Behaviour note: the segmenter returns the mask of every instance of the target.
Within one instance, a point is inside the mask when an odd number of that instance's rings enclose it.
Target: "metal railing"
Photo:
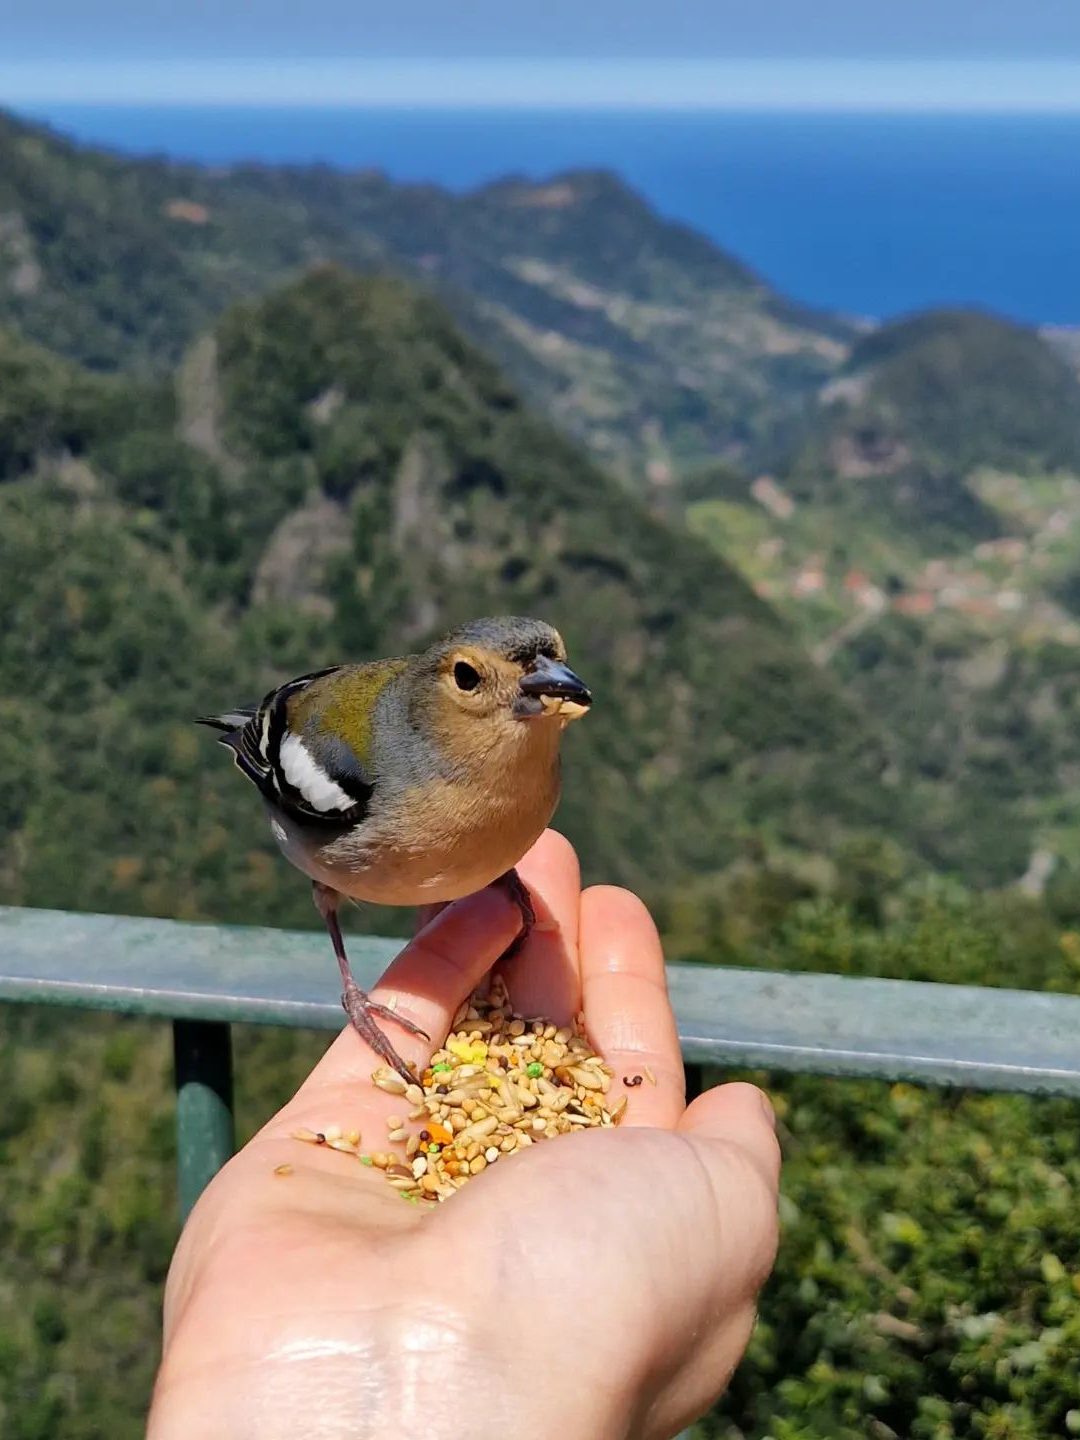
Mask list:
[[[173,1023],[176,1062],[179,1193],[183,1216],[233,1150],[231,1024],[237,1022],[333,1029],[343,1025],[335,974],[322,938],[314,933],[188,924],[163,920],[0,907],[0,1001],[63,1005],[160,1017]],[[825,975],[671,965],[668,980],[687,1067],[714,1065],[1080,1097],[1080,996]],[[404,943],[396,940],[353,938],[350,953],[359,984],[370,985]]]

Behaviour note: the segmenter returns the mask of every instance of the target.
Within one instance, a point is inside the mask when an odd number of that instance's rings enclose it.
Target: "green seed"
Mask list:
[[[368,1154],[361,1154],[359,1157],[360,1163],[366,1166],[371,1167],[373,1163],[372,1157]]]
[[[439,1062],[432,1067],[432,1073],[447,1073],[451,1071],[453,1067],[448,1062]]]
[[[543,1075],[543,1066],[538,1062],[531,1062],[526,1068],[526,1074],[531,1078],[537,1078]]]

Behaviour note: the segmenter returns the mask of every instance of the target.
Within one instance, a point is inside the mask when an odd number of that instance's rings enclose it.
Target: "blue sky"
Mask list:
[[[558,104],[893,109],[1080,109],[1080,0],[677,0],[409,0],[397,5],[358,0],[0,0],[4,11],[0,75],[0,105],[49,101],[164,101],[413,104]]]

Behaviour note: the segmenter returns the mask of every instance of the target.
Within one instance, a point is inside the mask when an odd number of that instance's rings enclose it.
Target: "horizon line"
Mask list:
[[[444,61],[426,59],[220,60],[20,62],[0,61],[0,104],[13,108],[54,105],[321,108],[588,111],[682,111],[1047,115],[1080,113],[1080,60],[782,60],[758,58],[738,60],[502,60]]]

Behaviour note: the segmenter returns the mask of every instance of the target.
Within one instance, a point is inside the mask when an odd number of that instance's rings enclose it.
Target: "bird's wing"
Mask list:
[[[373,788],[368,764],[370,743],[356,750],[343,735],[323,724],[335,708],[339,683],[350,694],[355,687],[349,683],[351,672],[370,670],[369,666],[336,666],[298,677],[270,692],[257,707],[245,707],[200,721],[223,731],[218,740],[233,751],[235,763],[269,802],[300,823],[334,826],[354,825],[363,820]],[[362,737],[370,742],[370,723]]]
[[[245,707],[202,721],[223,731],[218,740],[233,751],[236,764],[270,802],[298,822],[326,826],[357,825],[365,818],[374,787],[374,729],[376,705],[385,687],[408,666],[408,657],[358,665],[334,666],[296,678],[270,692],[258,707]]]

